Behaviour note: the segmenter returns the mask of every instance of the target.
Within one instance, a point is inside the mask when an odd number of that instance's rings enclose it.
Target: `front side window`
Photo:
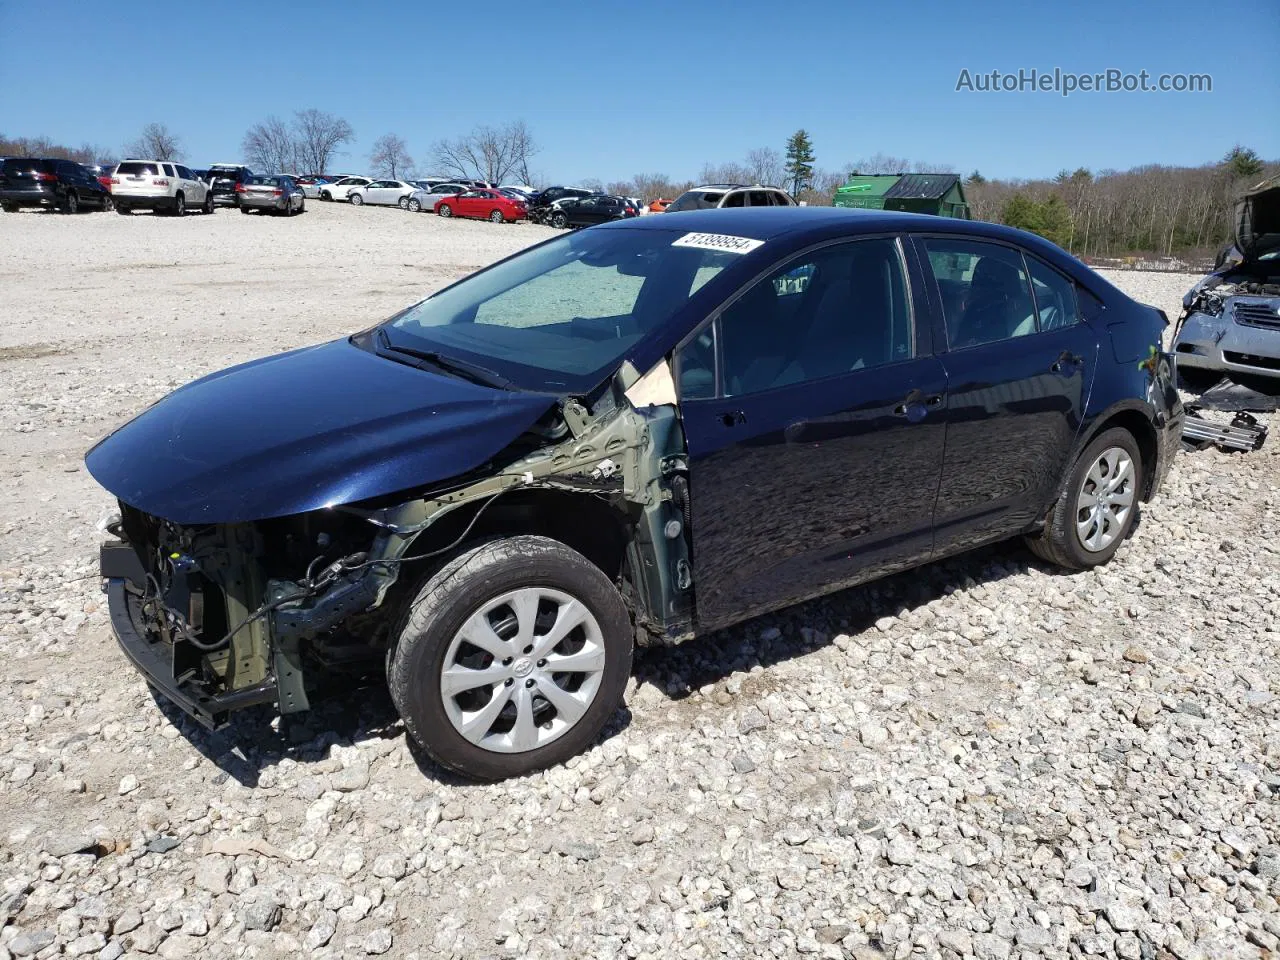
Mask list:
[[[1074,284],[1055,270],[1033,257],[1026,258],[1031,277],[1040,330],[1044,331],[1068,327],[1080,322]]]
[[[1017,250],[998,244],[960,238],[926,238],[925,243],[929,263],[941,297],[950,349],[960,349],[1036,333],[1036,312],[1029,279],[1022,256]]]
[[[593,386],[643,337],[668,320],[702,284],[738,259],[737,255],[672,244],[685,232],[647,229],[573,232],[476,274],[414,306],[384,326],[391,344],[457,358],[499,373],[502,377],[525,389],[560,393]]]
[[[746,196],[746,192],[736,192],[728,194],[722,206],[728,208],[739,208],[745,206]]]
[[[748,394],[849,373],[911,358],[915,354],[912,318],[906,275],[897,242],[887,238],[855,241],[825,247],[793,259],[753,285],[725,309],[717,320],[723,394],[727,396]],[[689,399],[709,395],[710,337],[694,338],[681,353],[679,366],[682,396]]]
[[[718,207],[724,196],[724,192],[706,191],[688,191],[667,207],[667,212],[678,212],[702,209],[710,209]]]

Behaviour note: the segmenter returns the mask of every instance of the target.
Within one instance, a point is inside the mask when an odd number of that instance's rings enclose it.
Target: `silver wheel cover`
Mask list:
[[[444,709],[455,730],[476,747],[500,753],[521,753],[542,747],[561,737],[581,719],[598,694],[607,658],[601,630],[595,617],[582,602],[562,591],[546,587],[527,587],[500,595],[483,603],[469,616],[446,650],[439,682]]]
[[[1083,548],[1090,552],[1101,552],[1112,544],[1124,528],[1134,504],[1136,472],[1130,455],[1123,448],[1113,447],[1102,452],[1085,474],[1077,497],[1076,520],[1077,535]]]

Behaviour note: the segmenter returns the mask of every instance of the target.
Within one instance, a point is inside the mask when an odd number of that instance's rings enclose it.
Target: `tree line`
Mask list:
[[[1218,162],[1192,167],[1146,165],[1126,170],[1065,169],[1052,179],[987,179],[976,169],[964,179],[973,217],[1035,231],[1080,257],[1155,255],[1190,257],[1210,256],[1231,236],[1233,199],[1255,182],[1280,174],[1280,163],[1263,161],[1253,150],[1237,145]],[[878,153],[833,167],[818,166],[813,138],[802,128],[787,138],[782,150],[766,145],[749,150],[741,160],[703,163],[696,179],[679,179],[655,171],[608,182],[590,178],[579,185],[602,192],[645,199],[675,198],[694,185],[709,183],[759,183],[785,187],[798,199],[814,206],[831,205],[835,191],[851,176],[911,172],[955,172],[953,165]],[[540,148],[523,119],[495,126],[481,125],[458,137],[436,141],[423,158],[415,160],[405,139],[392,131],[377,137],[368,156],[368,173],[401,180],[423,175],[538,185],[543,179],[530,165]],[[272,173],[329,173],[356,133],[347,120],[313,108],[297,110],[288,121],[272,116],[249,127],[241,143],[243,160],[255,169]],[[105,163],[112,152],[92,143],[73,148],[41,137],[0,137],[0,156],[54,156],[86,163]],[[165,123],[153,122],[122,148],[122,156],[167,160],[183,159],[184,143]]]

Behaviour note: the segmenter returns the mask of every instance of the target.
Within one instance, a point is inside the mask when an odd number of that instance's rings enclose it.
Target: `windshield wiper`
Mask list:
[[[443,371],[481,385],[513,390],[513,383],[490,369],[446,356],[434,351],[427,351],[393,343],[384,328],[379,327],[377,331],[380,345],[386,350],[421,361]]]

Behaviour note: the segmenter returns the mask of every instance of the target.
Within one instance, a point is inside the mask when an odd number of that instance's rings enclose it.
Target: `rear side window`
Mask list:
[[[929,263],[941,297],[950,349],[960,349],[1036,333],[1036,312],[1029,279],[1022,256],[1018,251],[998,244],[949,237],[924,240]]]
[[[116,176],[160,176],[160,168],[158,164],[132,161],[126,161],[119,164],[116,171]]]
[[[1032,257],[1025,257],[1030,272],[1037,311],[1039,327],[1041,331],[1058,329],[1074,325],[1081,319],[1077,303],[1074,284],[1058,272]]]
[[[737,208],[745,206],[746,197],[746,193],[742,192],[736,192],[728,195],[722,207],[729,208]]]

